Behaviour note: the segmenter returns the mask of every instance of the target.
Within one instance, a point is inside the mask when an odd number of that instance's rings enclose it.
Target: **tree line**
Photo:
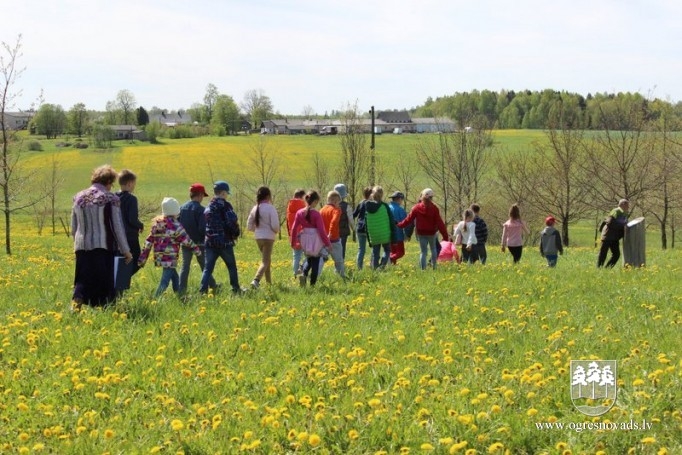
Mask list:
[[[602,129],[605,122],[609,120],[609,113],[626,105],[641,109],[646,120],[656,120],[666,113],[671,112],[675,122],[675,128],[679,129],[682,119],[682,102],[674,103],[656,98],[651,100],[638,93],[598,93],[585,96],[575,93],[548,89],[541,91],[524,91],[502,90],[498,92],[487,90],[456,93],[434,99],[429,97],[423,105],[412,109],[413,115],[419,117],[449,117],[461,128],[468,126],[497,129],[546,129],[551,127],[558,111],[571,120],[571,127],[590,130]],[[620,129],[631,129],[637,126],[629,123],[629,119],[619,119],[626,123],[613,126]]]

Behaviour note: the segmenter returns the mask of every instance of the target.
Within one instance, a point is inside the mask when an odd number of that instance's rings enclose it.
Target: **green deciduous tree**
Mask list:
[[[235,134],[239,131],[241,122],[239,111],[239,109],[233,99],[233,98],[227,95],[219,95],[216,100],[215,104],[213,108],[213,113],[211,123],[212,129],[219,134]]]
[[[45,135],[47,139],[55,138],[64,133],[67,125],[67,118],[66,114],[61,106],[47,103],[41,106],[33,119],[33,123],[37,134]]]
[[[76,103],[69,111],[67,115],[68,127],[67,131],[71,134],[81,137],[85,134],[88,128],[89,118],[85,105],[82,103]]]

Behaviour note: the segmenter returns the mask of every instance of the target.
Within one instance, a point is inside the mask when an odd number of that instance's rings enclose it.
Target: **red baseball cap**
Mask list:
[[[204,197],[205,196],[209,196],[206,191],[204,186],[203,185],[198,183],[195,183],[190,186],[190,193],[202,193]]]
[[[555,224],[556,219],[552,216],[548,216],[545,220],[545,224],[549,226]]]

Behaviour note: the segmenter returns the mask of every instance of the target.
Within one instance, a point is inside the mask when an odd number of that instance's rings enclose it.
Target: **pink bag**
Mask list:
[[[299,241],[304,255],[308,257],[318,257],[321,251],[324,246],[324,244],[316,228],[304,228],[299,235]]]
[[[439,262],[454,262],[460,263],[461,259],[460,260],[459,254],[455,245],[453,242],[444,240],[440,242],[441,248],[438,258],[437,258]]]

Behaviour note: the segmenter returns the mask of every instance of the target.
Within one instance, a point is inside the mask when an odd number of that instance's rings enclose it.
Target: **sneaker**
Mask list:
[[[304,274],[300,274],[298,278],[299,278],[299,283],[301,287],[305,287],[307,283],[307,278]]]
[[[251,283],[251,287],[254,289],[258,289],[260,285],[259,282],[259,280],[255,280],[255,278]]]

